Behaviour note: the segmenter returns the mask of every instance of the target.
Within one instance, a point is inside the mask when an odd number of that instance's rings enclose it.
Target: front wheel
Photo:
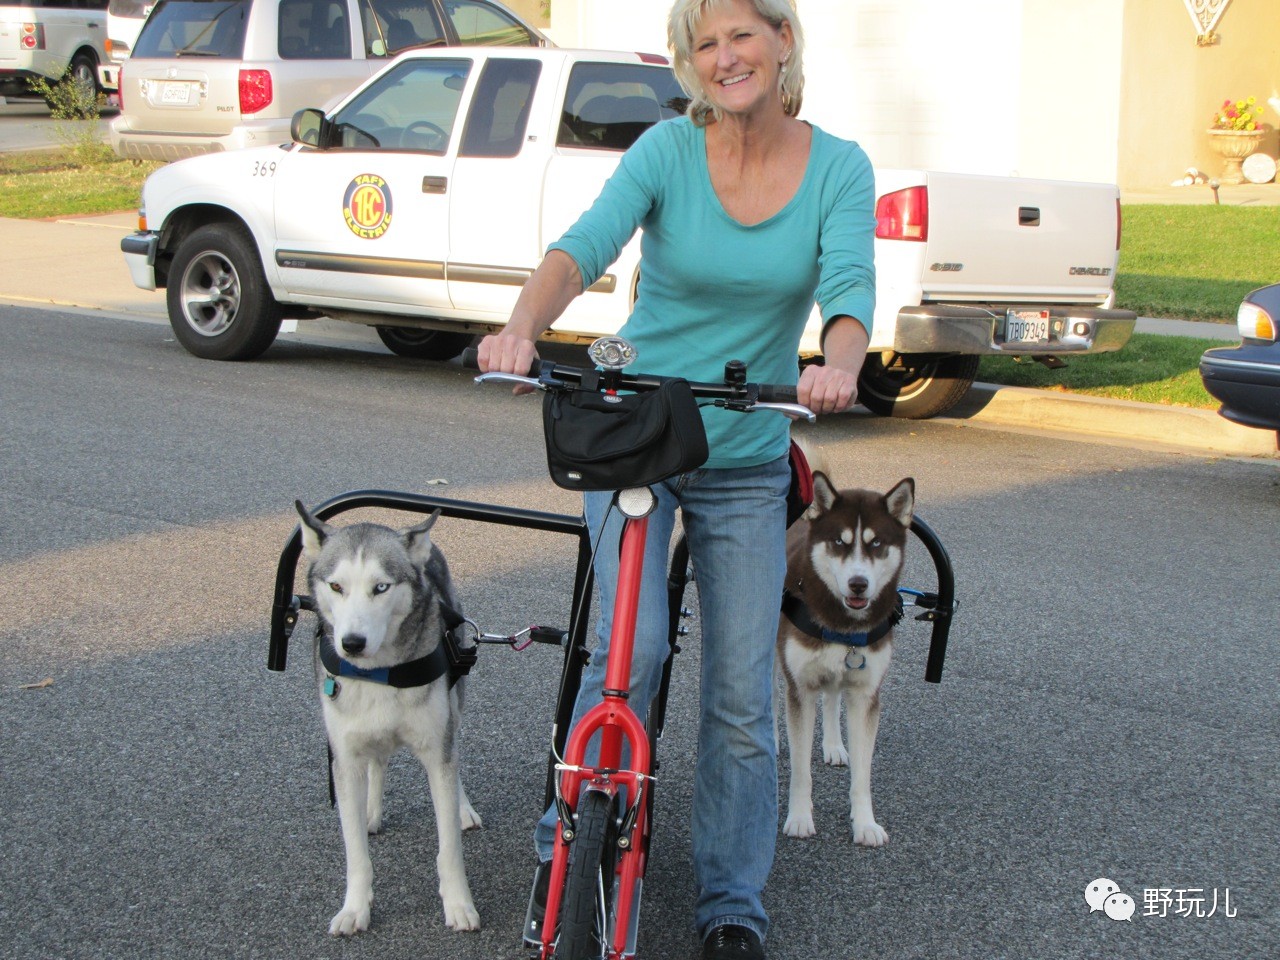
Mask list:
[[[425,360],[447,361],[461,353],[475,339],[471,334],[380,325],[375,328],[378,335],[386,347],[398,356]]]
[[[170,270],[167,292],[168,315],[177,340],[191,353],[203,359],[238,361],[256,358],[272,344],[281,326],[282,312],[266,281],[255,245],[243,230],[228,224],[209,224],[194,231],[178,245]]]
[[[913,419],[925,419],[939,415],[953,408],[966,394],[976,378],[980,358],[975,355],[954,355],[896,354],[887,366],[879,353],[867,354],[859,379],[858,401],[874,413],[884,416]]]
[[[577,811],[576,835],[572,841],[563,897],[559,913],[560,930],[555,960],[600,960],[607,951],[607,939],[616,883],[617,845],[617,799],[597,790],[586,790],[582,795]]]

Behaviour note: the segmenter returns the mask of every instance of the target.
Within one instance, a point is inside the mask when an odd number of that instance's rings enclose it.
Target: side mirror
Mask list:
[[[323,112],[315,108],[307,108],[297,111],[294,115],[291,122],[291,137],[294,142],[318,148],[322,147],[322,137],[326,123]]]

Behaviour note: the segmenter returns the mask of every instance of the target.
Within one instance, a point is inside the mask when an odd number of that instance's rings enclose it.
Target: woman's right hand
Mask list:
[[[505,329],[500,332],[483,337],[477,347],[477,364],[481,372],[498,372],[527,376],[539,358],[534,341]],[[517,395],[531,393],[535,389],[525,385],[516,385],[512,392]]]

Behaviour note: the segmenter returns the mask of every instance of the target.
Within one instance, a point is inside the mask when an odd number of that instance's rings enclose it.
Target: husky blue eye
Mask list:
[[[384,593],[391,588],[389,583],[379,583],[374,586],[372,591],[375,596]]]

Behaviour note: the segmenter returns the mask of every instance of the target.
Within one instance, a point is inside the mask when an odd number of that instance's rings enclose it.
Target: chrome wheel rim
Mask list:
[[[180,288],[181,300],[185,321],[197,333],[208,338],[224,334],[236,320],[241,301],[241,289],[240,280],[234,267],[226,257],[215,251],[206,251],[193,258],[184,271]]]

